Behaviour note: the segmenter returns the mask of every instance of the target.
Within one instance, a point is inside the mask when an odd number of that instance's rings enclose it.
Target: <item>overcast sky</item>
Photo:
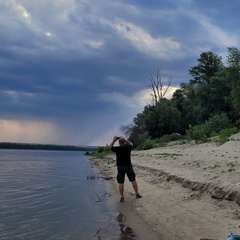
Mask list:
[[[170,95],[181,83],[190,81],[189,69],[197,64],[197,60],[202,52],[211,51],[223,57],[227,55],[227,48],[232,46],[239,47],[240,37],[240,20],[239,16],[240,0],[226,1],[222,0],[128,0],[0,0],[0,141],[14,142],[86,145],[105,145],[110,143],[114,135],[120,135],[119,126],[131,124],[133,119],[149,102],[148,80],[151,68],[153,72],[159,69],[163,76],[167,75],[172,78]]]

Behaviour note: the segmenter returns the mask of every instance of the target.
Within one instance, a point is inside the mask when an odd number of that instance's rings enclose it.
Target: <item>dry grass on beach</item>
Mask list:
[[[131,202],[131,208],[135,211],[151,226],[153,230],[161,235],[163,240],[167,240],[176,239],[180,240],[203,239],[214,239],[225,240],[230,233],[240,234],[240,133],[231,136],[229,141],[221,145],[214,143],[209,143],[195,144],[193,142],[181,145],[177,142],[171,143],[167,146],[148,150],[132,152],[132,160],[137,177],[140,192],[144,197],[138,201],[132,201],[133,197],[133,191],[130,183],[126,181],[125,186],[125,198]],[[93,159],[103,176],[107,176],[108,179],[112,178],[111,183],[117,188],[115,177],[116,173],[115,160],[115,155],[111,155],[103,159]]]

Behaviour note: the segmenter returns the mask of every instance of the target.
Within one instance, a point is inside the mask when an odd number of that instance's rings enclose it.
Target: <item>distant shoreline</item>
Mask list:
[[[83,146],[67,145],[63,145],[47,144],[43,144],[25,143],[20,143],[4,142],[0,142],[0,149],[16,149],[35,150],[50,150],[69,151],[94,151],[98,148],[94,146]]]

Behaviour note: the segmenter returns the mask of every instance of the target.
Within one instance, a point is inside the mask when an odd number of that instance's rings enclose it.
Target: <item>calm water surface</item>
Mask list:
[[[34,239],[45,240],[49,239],[58,240],[62,239],[66,240],[116,239],[136,239],[131,229],[126,228],[115,219],[118,214],[115,209],[108,209],[105,204],[104,197],[106,197],[107,191],[105,183],[98,177],[99,173],[91,164],[88,158],[83,152],[65,151],[45,151],[23,150],[0,150],[0,240],[23,240]]]

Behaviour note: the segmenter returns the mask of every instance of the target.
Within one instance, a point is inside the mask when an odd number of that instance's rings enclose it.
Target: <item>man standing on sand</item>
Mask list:
[[[135,176],[136,176],[132,166],[131,159],[131,151],[133,147],[133,143],[129,141],[123,137],[117,137],[115,136],[112,141],[110,145],[112,151],[115,152],[116,156],[117,174],[117,179],[119,186],[119,190],[121,197],[120,202],[124,203],[124,188],[125,174],[127,175],[130,182],[131,182],[136,195],[136,199],[138,199],[142,197],[139,193],[138,191],[138,187]],[[117,140],[119,141],[119,146],[114,146],[114,145]]]

